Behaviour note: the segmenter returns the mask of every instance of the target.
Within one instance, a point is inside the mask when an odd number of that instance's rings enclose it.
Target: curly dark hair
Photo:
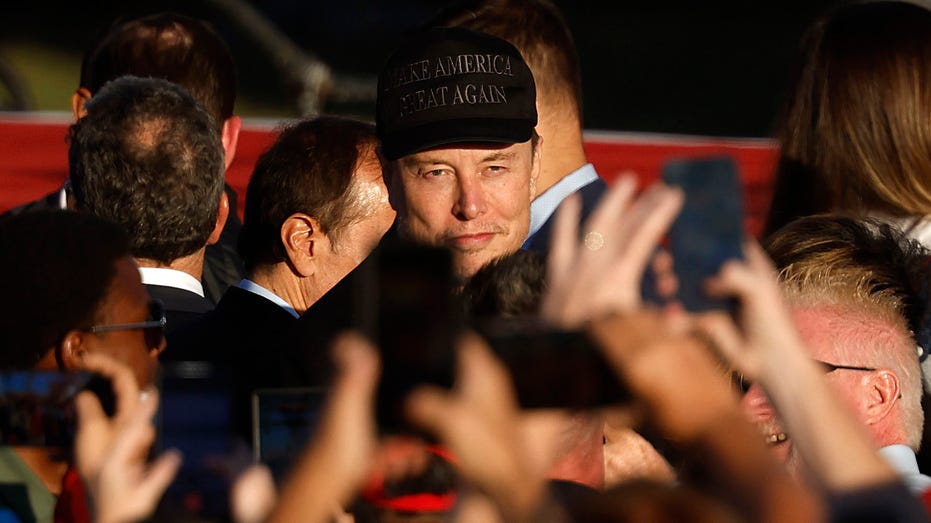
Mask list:
[[[538,253],[523,250],[519,250],[514,253],[497,258],[479,269],[466,283],[461,292],[462,304],[468,317],[475,319],[494,317],[513,318],[538,314],[546,284],[546,262],[544,257]]]
[[[97,217],[71,211],[43,210],[4,217],[0,222],[0,272],[4,279],[4,305],[0,320],[0,369],[29,369],[73,329],[89,327],[97,318],[98,310],[116,273],[115,263],[130,254],[128,235],[119,226]]]
[[[191,96],[184,88],[164,80],[122,77],[105,85],[86,105],[87,116],[71,126],[69,134],[70,177],[78,209],[110,220],[124,227],[130,233],[133,256],[168,264],[178,258],[189,255],[204,247],[215,225],[224,184],[224,155],[220,138],[212,117]]]

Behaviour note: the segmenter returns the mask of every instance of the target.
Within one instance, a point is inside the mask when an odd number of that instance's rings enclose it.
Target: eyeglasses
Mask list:
[[[857,366],[841,365],[818,360],[813,360],[816,364],[820,365],[826,374],[839,370],[846,370],[872,372],[877,370],[877,368]],[[753,383],[741,374],[734,371],[731,375],[731,382],[737,392],[741,395],[745,395],[749,390]]]
[[[160,348],[164,340],[164,328],[167,323],[164,306],[160,300],[152,300],[149,304],[150,315],[147,321],[132,323],[104,325],[97,325],[84,329],[88,332],[97,333],[124,330],[143,330],[146,344],[150,350],[155,350]]]

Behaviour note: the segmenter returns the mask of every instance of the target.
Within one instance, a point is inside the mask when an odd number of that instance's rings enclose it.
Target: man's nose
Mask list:
[[[487,209],[485,190],[480,181],[476,180],[471,177],[460,177],[458,185],[458,195],[453,209],[453,213],[459,220],[470,220],[475,219],[485,213]]]
[[[759,384],[752,384],[741,400],[741,407],[750,421],[756,423],[775,419],[775,411]]]

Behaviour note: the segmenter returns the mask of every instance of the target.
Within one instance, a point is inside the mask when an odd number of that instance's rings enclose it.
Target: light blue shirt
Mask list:
[[[599,177],[593,165],[588,163],[564,177],[546,191],[535,198],[531,203],[531,215],[530,226],[527,238],[533,237],[553,214],[565,198],[592,182],[598,179]]]
[[[878,450],[880,456],[884,458],[897,473],[909,490],[909,491],[918,496],[931,488],[931,477],[923,474],[919,471],[916,457],[914,451],[906,445],[897,444],[883,447]]]
[[[250,292],[266,299],[277,305],[293,316],[295,318],[299,318],[300,316],[292,306],[282,298],[266,288],[248,279],[242,279],[238,285],[240,289]]]

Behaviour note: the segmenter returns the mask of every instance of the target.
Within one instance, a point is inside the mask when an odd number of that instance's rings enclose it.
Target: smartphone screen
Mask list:
[[[672,256],[678,283],[677,298],[687,310],[695,312],[720,309],[733,310],[735,303],[731,300],[722,300],[709,297],[703,290],[704,281],[717,273],[724,262],[730,259],[742,259],[743,227],[743,198],[735,164],[732,159],[725,157],[670,161],[663,167],[662,178],[666,184],[681,187],[686,196],[682,210],[671,227],[668,239],[668,246]]]
[[[228,494],[233,480],[240,471],[252,461],[252,456],[243,443],[237,441],[233,435],[230,410],[232,382],[231,372],[223,367],[200,361],[183,361],[162,364],[160,376],[160,407],[157,419],[157,451],[173,448],[180,450],[183,456],[181,469],[161,500],[156,515],[167,520],[181,520],[187,518],[216,518],[223,521],[229,514]]]
[[[253,414],[253,447],[256,460],[268,466],[279,485],[297,461],[315,432],[321,416],[326,398],[326,389],[317,387],[296,388],[281,388],[259,389],[253,392],[252,398]]]
[[[26,371],[0,371],[0,444],[12,446],[42,446],[71,448],[76,430],[75,411],[73,401],[75,396],[87,387],[94,375],[86,372]]]

